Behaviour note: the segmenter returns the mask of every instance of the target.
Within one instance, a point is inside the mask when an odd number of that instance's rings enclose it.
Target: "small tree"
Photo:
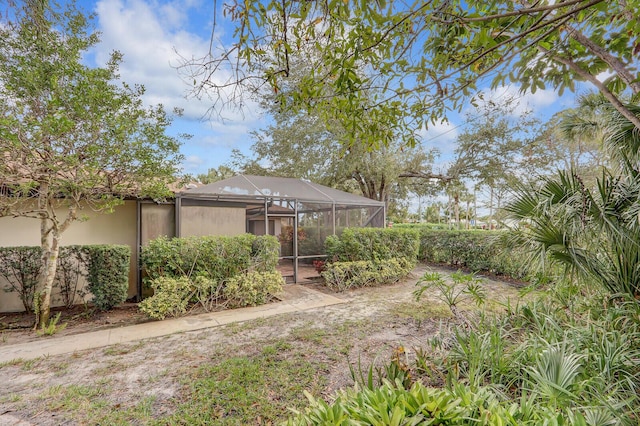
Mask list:
[[[36,326],[42,325],[48,320],[52,287],[56,273],[61,237],[73,222],[79,219],[83,208],[109,213],[128,196],[144,196],[158,198],[167,195],[167,183],[173,180],[180,160],[179,141],[164,134],[170,121],[161,106],[147,109],[142,104],[143,87],[117,84],[121,54],[115,51],[104,68],[91,68],[83,64],[83,55],[98,42],[97,34],[89,30],[87,17],[75,9],[72,1],[63,12],[51,8],[47,1],[29,0],[21,7],[14,7],[0,25],[0,149],[3,157],[0,162],[0,216],[29,217],[40,220],[42,267],[35,296]]]

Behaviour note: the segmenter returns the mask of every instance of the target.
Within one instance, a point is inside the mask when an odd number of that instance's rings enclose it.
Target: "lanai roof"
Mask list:
[[[237,199],[241,198],[248,199],[260,199],[271,198],[294,199],[305,202],[330,203],[369,206],[383,206],[384,202],[374,200],[300,179],[292,178],[257,176],[241,174],[230,178],[195,188],[186,190],[181,193],[182,197],[194,196],[199,197],[209,197]]]

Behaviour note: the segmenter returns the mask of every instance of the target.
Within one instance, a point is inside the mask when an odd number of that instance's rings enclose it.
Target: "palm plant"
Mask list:
[[[611,170],[604,169],[594,187],[587,187],[578,174],[571,170],[558,172],[556,176],[543,178],[540,186],[536,188],[523,186],[517,189],[515,198],[506,208],[511,215],[527,224],[522,235],[554,260],[566,266],[568,274],[575,272],[598,282],[611,292],[640,298],[640,132],[609,105],[590,96],[583,102],[596,108],[598,120],[590,123],[591,131],[596,125],[603,136],[604,145],[618,166]],[[575,131],[585,124],[567,119],[565,125],[566,131]],[[640,106],[629,105],[630,109],[640,116]]]
[[[528,368],[529,380],[532,386],[532,390],[534,394],[538,394],[554,406],[557,406],[565,400],[577,400],[578,398],[575,393],[576,383],[580,372],[581,366],[582,356],[575,353],[564,343],[561,345],[550,346],[541,353],[537,361],[536,365]]]

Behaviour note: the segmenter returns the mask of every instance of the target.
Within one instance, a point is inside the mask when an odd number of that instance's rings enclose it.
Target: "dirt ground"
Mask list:
[[[145,340],[140,342],[9,364],[0,366],[0,426],[4,419],[27,421],[23,425],[35,424],[40,425],[77,424],[72,421],[62,421],[46,402],[53,390],[70,385],[93,385],[108,382],[110,403],[119,408],[143,397],[153,397],[153,416],[163,416],[175,410],[175,400],[186,386],[181,379],[183,373],[224,354],[251,355],[266,343],[278,339],[287,339],[302,347],[316,343],[321,346],[309,351],[310,356],[319,357],[330,366],[326,373],[327,384],[322,396],[329,397],[337,390],[353,384],[348,365],[360,359],[363,364],[387,355],[397,346],[408,348],[419,347],[442,326],[442,320],[449,317],[449,311],[436,294],[425,294],[420,302],[416,302],[413,293],[416,282],[429,267],[420,264],[405,281],[389,286],[359,289],[334,295],[344,299],[347,303],[242,323]],[[78,311],[61,320],[70,324],[60,334],[73,333],[145,321],[132,304],[113,311],[89,317]],[[511,283],[487,279],[483,285],[492,304],[499,310],[499,303],[518,298],[518,286]],[[0,347],[20,341],[55,337],[38,337],[26,328],[20,328],[16,317],[0,317],[0,323],[13,324],[15,328],[2,331]],[[452,271],[431,267],[446,275]],[[317,284],[309,284],[322,291],[329,291]],[[340,342],[322,342],[322,339],[333,339]],[[338,332],[326,333],[330,330],[342,330]],[[23,318],[26,327],[28,318]]]

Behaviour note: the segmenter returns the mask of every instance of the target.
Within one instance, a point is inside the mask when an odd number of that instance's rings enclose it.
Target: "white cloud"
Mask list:
[[[459,126],[449,121],[442,121],[430,125],[428,129],[420,132],[423,147],[426,149],[437,149],[442,157],[447,157],[451,155],[455,149],[455,142],[459,132]]]
[[[185,100],[188,87],[180,78],[175,68],[179,58],[175,50],[183,52],[187,55],[201,55],[207,51],[207,42],[197,35],[186,32],[180,27],[185,24],[186,14],[170,4],[152,5],[140,0],[102,0],[97,3],[96,7],[101,35],[101,42],[96,53],[96,59],[101,66],[107,61],[111,52],[118,49],[124,56],[120,69],[122,79],[130,83],[144,84],[146,90],[145,101],[149,104],[161,103],[168,109],[176,107],[183,108],[185,117],[198,118],[204,115],[208,107],[205,103]]]
[[[201,169],[204,164],[205,166],[205,160],[199,156],[195,155],[189,155],[185,157],[182,166],[183,170],[188,173],[193,173]]]
[[[202,58],[209,49],[212,21],[206,14],[213,13],[213,4],[204,0],[97,0],[94,11],[97,15],[98,29],[101,33],[101,42],[92,53],[96,64],[103,67],[113,50],[118,50],[124,55],[120,70],[121,79],[130,84],[143,84],[146,90],[143,100],[147,105],[163,104],[167,111],[178,108],[183,110],[183,115],[175,119],[168,133],[175,135],[182,133],[192,135],[192,139],[186,140],[180,151],[186,156],[182,166],[184,172],[194,174],[201,173],[212,167],[216,167],[230,160],[232,149],[248,152],[250,144],[250,131],[260,125],[261,121],[257,106],[251,102],[246,102],[243,110],[228,109],[217,115],[209,115],[213,101],[205,96],[201,100],[186,96],[192,87],[193,81],[185,82],[175,67],[180,64],[181,58]],[[225,75],[215,74],[216,81],[227,78],[229,74]]]
[[[161,3],[157,0],[99,0],[95,8],[101,33],[101,42],[96,51],[96,60],[101,65],[105,64],[111,52],[118,49],[124,56],[120,69],[121,78],[131,84],[135,83],[144,85],[146,90],[144,101],[150,105],[161,103],[169,110],[177,107],[183,109],[185,119],[199,120],[207,117],[212,101],[207,98],[200,100],[186,97],[192,87],[193,81],[185,82],[176,68],[182,62],[181,58],[201,58],[209,51],[209,35],[204,27],[201,34],[196,33],[196,25],[191,23],[189,13],[210,9],[210,4],[200,8],[202,0],[180,1]],[[243,121],[254,117],[245,117],[240,111],[230,110],[224,112],[224,117],[234,121]],[[220,74],[214,78],[224,80],[229,76]],[[252,109],[255,105],[248,103],[248,109]]]

